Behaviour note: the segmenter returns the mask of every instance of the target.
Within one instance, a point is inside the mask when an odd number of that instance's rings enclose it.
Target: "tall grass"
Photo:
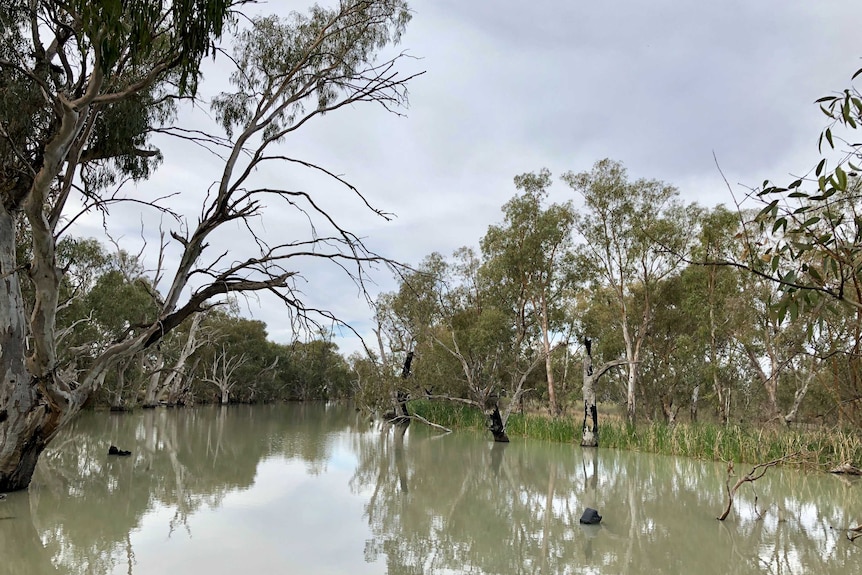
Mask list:
[[[599,443],[601,447],[742,463],[758,463],[779,458],[792,453],[800,453],[797,464],[828,469],[843,463],[862,466],[862,437],[857,431],[825,428],[802,430],[790,430],[778,427],[755,428],[736,425],[724,426],[708,423],[667,425],[663,423],[645,423],[634,427],[617,418],[604,418],[599,424]],[[539,414],[512,414],[507,424],[507,432],[510,437],[525,437],[554,442],[579,443],[581,435],[581,420],[571,417],[553,418]],[[453,429],[487,430],[487,420],[481,411],[466,405],[421,400],[410,403],[411,409],[426,419]]]
[[[671,455],[687,456],[701,459],[756,463],[773,460],[789,454],[799,453],[799,464],[808,466],[833,467],[843,463],[862,464],[862,439],[856,431],[824,428],[800,431],[777,427],[754,428],[736,425],[724,426],[706,423],[700,424],[679,424],[672,426],[662,423],[650,423],[633,427],[622,422],[610,420],[600,427],[600,445],[606,447]]]

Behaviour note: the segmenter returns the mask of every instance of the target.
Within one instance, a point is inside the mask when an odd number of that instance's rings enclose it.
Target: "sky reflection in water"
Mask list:
[[[126,415],[84,414],[41,462],[30,492],[12,494],[0,506],[0,521],[0,573],[206,573],[210,575],[242,573],[378,574],[457,573],[842,573],[858,572],[860,551],[832,527],[856,526],[862,518],[858,483],[826,475],[773,469],[751,489],[743,486],[730,518],[722,524],[714,518],[723,509],[725,468],[713,463],[528,441],[496,446],[483,435],[462,432],[441,437],[416,424],[405,433],[372,427],[349,408],[317,404],[145,411]],[[598,508],[604,517],[601,527],[578,525],[578,518],[586,506]],[[134,451],[130,458],[108,458],[107,447],[112,444]]]

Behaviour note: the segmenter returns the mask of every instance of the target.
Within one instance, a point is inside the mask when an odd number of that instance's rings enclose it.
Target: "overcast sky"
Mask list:
[[[605,156],[625,163],[631,178],[659,179],[678,187],[682,199],[710,206],[733,201],[714,163],[713,153],[737,194],[768,179],[787,182],[788,174],[805,172],[815,163],[817,137],[825,122],[813,100],[847,86],[851,74],[862,65],[859,26],[862,21],[862,1],[752,0],[706,2],[618,0],[595,2],[536,0],[412,0],[413,17],[399,47],[420,60],[405,60],[404,73],[426,71],[410,83],[410,105],[405,117],[394,116],[371,104],[342,109],[302,128],[287,144],[293,153],[346,177],[377,207],[396,216],[390,223],[370,215],[336,183],[313,177],[292,166],[271,166],[266,177],[307,190],[328,203],[345,224],[385,256],[413,265],[435,250],[447,256],[460,246],[476,246],[489,225],[501,221],[501,205],[514,195],[513,176],[547,166],[556,178],[566,171],[585,171]],[[217,161],[202,151],[177,142],[158,141],[166,160],[156,175],[129,194],[147,198],[182,191],[170,204],[194,222],[204,193],[220,171]],[[369,338],[372,314],[355,286],[334,270],[308,267],[302,286],[310,304],[330,309]],[[113,210],[109,228],[127,250],[137,251],[142,221],[153,238],[153,216],[129,207]],[[266,321],[271,339],[286,343],[293,337],[278,301],[263,297],[242,301],[243,315]],[[277,211],[263,221],[268,232],[296,239],[308,230]],[[223,67],[208,65],[203,93],[213,95],[224,85]],[[214,244],[240,251],[234,226],[213,239]],[[303,2],[271,2],[255,9],[262,11],[306,10]],[[74,233],[102,237],[101,221],[84,219]],[[374,274],[375,290],[392,291],[397,285],[383,268]],[[344,330],[334,338],[345,355],[359,348],[357,340]],[[577,200],[559,180],[551,190],[551,201]],[[180,118],[198,126],[205,118],[183,113]],[[156,252],[148,251],[151,266]]]

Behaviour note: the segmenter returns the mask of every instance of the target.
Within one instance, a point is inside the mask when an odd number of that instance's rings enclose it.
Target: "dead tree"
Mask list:
[[[791,454],[763,463],[754,466],[749,473],[743,476],[731,487],[730,483],[734,473],[734,466],[732,462],[728,463],[726,484],[727,502],[725,509],[717,518],[720,521],[725,520],[730,513],[736,492],[744,483],[751,483],[763,477],[769,468],[776,466],[780,464],[796,458],[801,452],[796,452]]]
[[[226,405],[229,403],[230,393],[236,383],[235,374],[237,370],[248,362],[249,360],[245,354],[235,355],[230,355],[225,345],[222,345],[221,351],[215,355],[209,373],[201,380],[213,384],[219,391],[219,404]]]
[[[400,387],[395,390],[395,407],[394,411],[388,419],[392,422],[409,425],[411,415],[406,407],[409,400],[409,393]],[[402,381],[407,380],[411,373],[411,367],[414,356],[414,351],[409,351],[406,355],[402,368],[401,377]]]
[[[583,421],[581,447],[598,447],[598,417],[595,386],[600,377],[613,367],[626,364],[627,360],[619,359],[608,362],[600,366],[598,370],[593,369],[591,349],[592,341],[589,337],[584,339],[585,350],[583,373],[584,417]]]
[[[294,327],[309,329],[338,319],[331,312],[316,306],[295,286],[307,261],[331,262],[364,290],[369,264],[398,265],[368,248],[361,238],[344,227],[313,192],[275,185],[261,177],[273,163],[319,173],[347,192],[338,202],[350,201],[383,218],[387,216],[337,173],[290,154],[296,145],[280,147],[314,118],[369,101],[395,112],[406,103],[406,83],[415,76],[398,72],[406,55],[384,50],[398,42],[411,16],[404,0],[343,0],[330,8],[315,7],[311,15],[292,14],[290,18],[253,17],[235,38],[230,91],[213,98],[213,114],[223,134],[208,134],[155,123],[172,116],[158,105],[193,91],[201,58],[211,51],[235,2],[152,3],[163,9],[138,11],[128,3],[110,14],[95,9],[72,15],[70,3],[36,0],[8,14],[10,42],[21,49],[3,51],[0,70],[21,88],[10,91],[2,122],[0,186],[0,339],[4,360],[0,366],[0,492],[27,488],[40,455],[64,425],[71,420],[118,362],[152,348],[193,314],[236,292],[268,292],[280,298]],[[200,193],[200,212],[186,215],[160,208],[179,220],[170,235],[179,254],[170,273],[155,272],[166,280],[155,319],[132,329],[105,349],[87,355],[83,370],[71,370],[58,359],[56,319],[63,274],[56,257],[57,242],[81,204],[84,211],[101,210],[114,201],[139,201],[80,182],[85,166],[102,167],[115,158],[156,158],[157,149],[101,149],[100,131],[105,114],[124,108],[128,114],[141,110],[146,129],[128,135],[131,143],[156,131],[180,137],[216,154],[222,164],[214,184]],[[295,214],[307,227],[286,226],[294,235],[267,238],[266,207],[283,223],[286,213]],[[226,226],[248,234],[221,251],[211,247]],[[5,122],[12,109],[20,104],[17,122]],[[67,201],[83,190],[80,201]]]

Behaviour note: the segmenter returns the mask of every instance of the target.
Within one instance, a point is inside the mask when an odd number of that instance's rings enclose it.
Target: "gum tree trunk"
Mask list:
[[[498,405],[495,403],[491,409],[486,410],[486,414],[489,419],[489,428],[495,442],[506,443],[510,441],[506,433],[505,426]]]
[[[593,361],[591,352],[592,340],[585,337],[585,353],[583,365],[583,379],[584,413],[581,447],[598,447],[598,417],[595,390],[595,385],[601,376],[613,367],[628,363],[625,359],[614,360],[603,364],[597,371],[593,371]]]
[[[585,347],[586,351],[583,364],[583,385],[584,407],[584,416],[582,428],[582,436],[581,447],[598,447],[598,420],[595,389],[595,381],[593,377],[593,368],[591,350],[591,339],[585,339]]]
[[[14,491],[26,488],[30,481],[39,455],[56,432],[60,423],[63,407],[51,394],[51,383],[46,376],[40,378],[32,375],[28,365],[36,362],[24,360],[29,356],[25,343],[27,334],[25,308],[16,267],[15,246],[16,219],[4,208],[0,208],[0,375],[3,379],[0,388],[0,492]]]

